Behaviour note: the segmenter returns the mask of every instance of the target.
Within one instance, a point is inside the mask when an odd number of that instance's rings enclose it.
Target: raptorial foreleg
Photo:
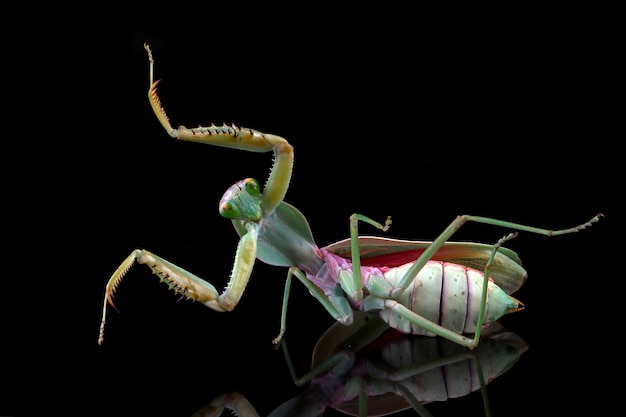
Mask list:
[[[261,153],[273,151],[274,155],[274,162],[262,194],[264,211],[267,215],[271,214],[279,204],[283,201],[290,183],[294,159],[294,153],[293,148],[286,139],[277,135],[261,132],[253,129],[230,125],[217,126],[213,124],[209,126],[201,126],[194,128],[187,128],[183,125],[173,129],[156,90],[161,80],[154,81],[153,72],[154,61],[149,46],[144,44],[150,63],[150,87],[148,93],[149,102],[158,120],[169,135],[175,139],[207,144],[211,145]]]
[[[162,282],[166,282],[174,291],[191,300],[200,302],[213,310],[220,312],[232,311],[240,300],[250,277],[256,256],[257,240],[257,228],[249,226],[248,231],[240,240],[238,246],[232,273],[229,281],[224,291],[220,294],[213,285],[184,269],[144,249],[135,249],[120,265],[112,275],[106,285],[98,343],[102,344],[106,319],[107,304],[113,305],[113,296],[117,287],[130,268],[135,262],[149,266],[153,273],[157,275]]]

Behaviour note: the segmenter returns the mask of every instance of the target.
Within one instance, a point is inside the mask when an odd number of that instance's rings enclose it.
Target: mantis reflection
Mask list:
[[[500,325],[493,326],[473,351],[443,338],[433,338],[401,333],[389,328],[380,318],[365,314],[358,314],[353,325],[347,326],[337,323],[330,327],[317,343],[313,354],[311,370],[302,376],[297,376],[285,340],[282,345],[289,369],[296,385],[307,387],[301,394],[285,402],[270,413],[268,417],[322,417],[327,409],[332,408],[353,416],[389,416],[404,410],[413,409],[419,416],[432,416],[425,405],[429,403],[463,397],[475,391],[481,391],[486,416],[490,414],[486,385],[510,369],[527,349],[528,345],[517,335],[507,331]],[[254,408],[240,392],[221,394],[207,405],[196,412],[192,417],[219,417],[226,408],[241,417],[260,417]]]

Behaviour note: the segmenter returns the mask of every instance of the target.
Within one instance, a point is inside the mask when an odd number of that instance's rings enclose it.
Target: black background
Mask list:
[[[623,93],[611,19],[582,10],[530,14],[519,21],[504,13],[497,22],[438,16],[434,26],[430,15],[409,16],[407,10],[365,10],[366,16],[287,9],[289,19],[260,19],[251,11],[244,16],[159,11],[162,20],[133,25],[111,18],[106,25],[91,26],[97,11],[62,31],[52,29],[36,32],[35,41],[4,35],[2,87],[6,237],[0,321],[2,336],[1,415],[152,415],[189,416],[221,392],[241,391],[263,416],[305,389],[294,386],[280,351],[274,351],[270,342],[278,330],[285,270],[258,263],[242,300],[233,313],[220,314],[191,302],[179,301],[141,265],[132,268],[115,295],[119,312],[110,309],[104,345],[96,345],[104,285],[114,269],[135,248],[147,248],[213,283],[218,289],[227,283],[238,238],[229,221],[218,216],[217,204],[226,187],[249,175],[265,182],[273,156],[173,141],[162,129],[147,103],[148,63],[142,43],[152,44],[162,100],[174,126],[231,123],[286,137],[295,148],[295,170],[286,200],[305,213],[320,247],[348,236],[348,216],[355,211],[377,219],[393,216],[389,237],[432,240],[459,214],[483,215],[546,228],[570,228],[604,211],[606,219],[582,233],[554,238],[523,234],[508,244],[522,257],[530,278],[516,295],[528,308],[502,321],[531,346],[515,366],[488,386],[492,416],[530,415],[546,406],[575,411],[584,403],[600,413],[616,393],[605,377],[621,368],[618,315],[623,271],[613,252],[622,236],[615,201],[622,194],[619,107]],[[286,337],[297,370],[307,372],[314,343],[334,321],[297,282],[293,289]],[[435,415],[484,414],[479,393],[427,407]],[[454,239],[492,243],[509,231],[472,223],[462,228]],[[324,416],[341,415],[329,408]]]

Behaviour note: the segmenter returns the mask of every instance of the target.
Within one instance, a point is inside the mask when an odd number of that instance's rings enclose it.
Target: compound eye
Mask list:
[[[219,213],[224,217],[230,219],[234,219],[239,217],[240,213],[240,212],[237,206],[232,204],[231,201],[227,201],[223,203],[222,203],[219,208]]]
[[[251,195],[257,197],[260,193],[260,188],[259,184],[257,180],[252,178],[247,178],[244,182],[247,193]]]

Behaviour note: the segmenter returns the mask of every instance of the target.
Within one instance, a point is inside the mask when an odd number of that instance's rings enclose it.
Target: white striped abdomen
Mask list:
[[[461,265],[437,261],[429,261],[422,269],[406,290],[396,300],[418,314],[457,333],[474,333],[479,312],[484,273]],[[494,283],[490,280],[488,288],[485,317],[484,323],[487,324],[498,319],[508,311],[519,306],[517,301],[510,297]],[[391,310],[381,310],[380,315],[389,325],[403,332],[433,336],[435,335],[401,317]],[[383,272],[384,279],[394,288],[413,263],[409,263],[389,270]]]

